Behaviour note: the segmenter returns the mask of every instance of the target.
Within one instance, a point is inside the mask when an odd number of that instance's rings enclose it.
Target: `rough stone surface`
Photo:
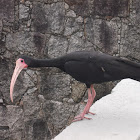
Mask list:
[[[94,0],[95,11],[94,14],[97,15],[101,16],[105,17],[103,16],[114,17],[125,17],[129,16],[129,6],[130,6],[129,4],[130,0],[116,0],[118,1],[114,0]]]
[[[71,123],[75,115],[78,115],[83,109],[87,100],[87,90],[85,85],[76,81],[70,76],[56,68],[47,68],[29,69],[22,71],[17,80],[14,91],[14,103],[11,103],[9,96],[9,89],[11,77],[14,69],[16,59],[22,54],[23,54],[38,58],[54,58],[70,52],[84,50],[94,50],[104,52],[116,56],[125,57],[131,60],[140,62],[140,1],[138,0],[87,0],[20,0],[22,1],[15,0],[2,0],[0,6],[0,139],[5,140],[49,140],[62,131],[65,127]],[[116,82],[110,82],[101,84],[94,85],[97,93],[96,100],[110,93]]]
[[[14,20],[14,0],[1,0],[0,9],[0,20],[6,20],[10,22],[13,22]]]
[[[120,24],[116,18],[116,20],[106,21],[101,19],[97,19],[87,18],[86,20],[85,33],[87,40],[93,44],[96,45],[96,49],[98,50],[99,49],[100,51],[112,54],[118,54],[119,52],[118,36],[119,24]]]
[[[52,35],[46,44],[46,48],[47,46],[46,50],[47,50],[50,57],[57,57],[61,56],[67,52],[68,46],[68,42],[66,37],[58,36],[56,36]],[[56,52],[56,48],[57,46],[57,50]]]
[[[132,8],[131,7],[130,19],[126,19],[122,20],[121,36],[120,49],[120,55],[123,56],[127,57],[131,59],[133,59],[133,58],[138,60],[139,62],[140,58],[140,35],[139,37],[140,31],[140,17],[139,19],[140,13],[140,9],[137,7],[140,6],[140,2],[137,0],[138,1],[133,1],[131,6]],[[128,20],[130,20],[129,24],[128,21]]]
[[[64,6],[64,2],[57,2],[59,3],[45,4],[35,3],[33,7],[33,15],[32,15],[34,20],[33,23],[35,30],[41,32],[46,33],[44,32],[49,33],[55,33],[59,34],[63,31],[64,27],[64,20],[65,16],[64,18],[65,11]]]
[[[44,78],[40,80],[45,81],[46,81],[46,85],[45,83],[44,86],[41,86],[41,91],[46,99],[50,100],[61,101],[62,103],[62,99],[65,97],[69,97],[71,93],[70,86],[70,79],[69,75],[65,75],[60,73],[61,74],[57,74],[53,75],[53,74],[47,76],[47,75],[41,78]],[[58,81],[58,83],[56,82],[54,81]],[[59,83],[59,87],[58,85]]]
[[[93,0],[64,0],[70,7],[70,9],[74,10],[77,15],[85,16],[89,16],[91,7],[93,2]]]

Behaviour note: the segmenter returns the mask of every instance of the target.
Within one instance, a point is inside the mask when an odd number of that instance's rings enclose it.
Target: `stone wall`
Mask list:
[[[20,54],[24,54],[39,58],[52,58],[60,56],[67,53],[79,50],[95,50],[111,54],[115,56],[125,57],[131,60],[138,61],[140,60],[140,0],[26,0],[1,0],[0,9],[0,140],[48,140],[52,138],[70,124],[74,116],[83,109],[87,97],[85,85],[78,82],[73,79],[68,75],[55,68],[29,69],[22,72],[17,80],[14,92],[14,103],[12,104],[9,97],[9,89],[11,77],[13,72],[16,60]],[[96,99],[98,99],[111,92],[110,91],[115,84],[111,82],[106,84],[95,85],[97,95]]]

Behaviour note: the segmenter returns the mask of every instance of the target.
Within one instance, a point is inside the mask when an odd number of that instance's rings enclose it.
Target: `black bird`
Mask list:
[[[92,84],[105,82],[119,80],[126,78],[132,78],[132,79],[140,81],[140,64],[116,57],[111,56],[103,53],[84,51],[80,51],[78,52],[73,52],[69,54],[67,54],[58,58],[50,59],[34,59],[30,57],[26,56],[22,56],[16,61],[16,65],[12,78],[10,88],[10,95],[12,103],[13,101],[13,97],[12,97],[14,85],[17,78],[21,70],[28,67],[36,68],[37,67],[56,67],[60,69],[70,75],[78,81],[85,83],[88,89],[88,101],[84,110],[81,114],[75,117],[74,121],[82,120],[83,118],[90,119],[85,117],[85,114],[90,113],[89,111],[90,107],[91,106],[96,95],[95,91]]]

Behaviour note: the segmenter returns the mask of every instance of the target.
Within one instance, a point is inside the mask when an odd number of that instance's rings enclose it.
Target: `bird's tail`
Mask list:
[[[140,81],[140,63],[133,62],[125,59],[119,59],[118,61],[124,64],[122,65],[125,65],[125,69],[127,72],[128,73],[128,77],[135,80]]]

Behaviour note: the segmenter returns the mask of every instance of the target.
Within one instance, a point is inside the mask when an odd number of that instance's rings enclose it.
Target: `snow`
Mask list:
[[[85,115],[88,117],[92,118],[92,120],[87,120],[85,119],[81,121],[72,123],[72,124],[62,131],[59,135],[54,138],[54,140],[140,140],[140,82],[134,80],[128,79],[124,79],[116,85],[116,87],[112,90],[112,94],[110,94],[106,96],[95,102],[92,106],[90,110],[92,112],[96,113],[96,115],[90,115],[92,114]]]

